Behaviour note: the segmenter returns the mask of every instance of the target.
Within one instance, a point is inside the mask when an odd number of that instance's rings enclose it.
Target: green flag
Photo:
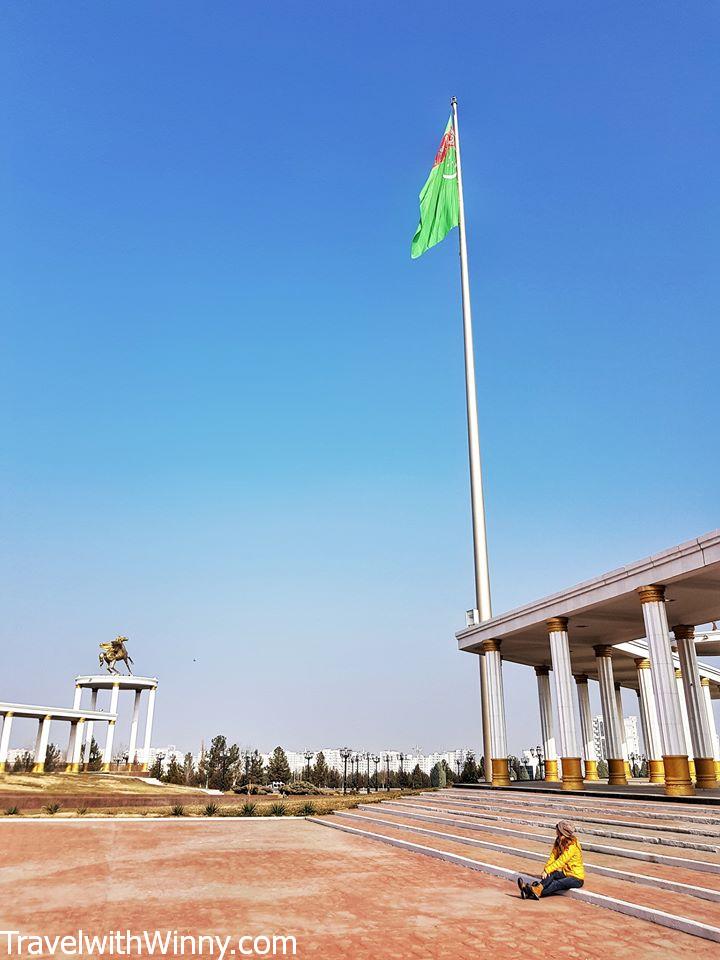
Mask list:
[[[458,225],[458,193],[455,136],[451,117],[448,122],[430,174],[420,194],[420,221],[412,241],[411,250],[411,257],[416,258],[443,239],[452,228]]]

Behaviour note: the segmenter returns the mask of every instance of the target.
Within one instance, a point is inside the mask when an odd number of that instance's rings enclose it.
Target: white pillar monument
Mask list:
[[[110,770],[116,721],[111,719],[108,723],[106,741],[101,769],[106,772]],[[116,682],[112,685],[110,705],[110,713],[116,715],[120,685]]]
[[[710,728],[713,740],[713,754],[715,761],[717,778],[720,780],[720,740],[718,736],[710,689],[710,680],[706,677],[702,677],[701,682],[702,692],[708,718],[708,724]]]
[[[622,742],[617,711],[612,660],[612,647],[608,645],[599,645],[594,647],[596,658],[600,691],[601,703],[604,725],[609,781],[609,785],[627,785],[627,780],[624,762],[622,756]]]
[[[560,756],[562,772],[562,789],[567,790],[583,790],[582,766],[579,752],[572,695],[574,686],[569,649],[568,626],[568,619],[564,617],[555,617],[545,622],[548,630],[558,713],[560,742]]]
[[[702,691],[695,645],[694,627],[689,625],[675,625],[673,629],[680,663],[685,705],[688,718],[690,736],[697,787],[704,789],[713,789],[718,787],[714,755],[714,744]]]
[[[149,764],[151,744],[152,728],[154,713],[155,700],[157,685],[150,690],[147,708],[145,731],[145,737],[143,751],[142,769],[146,772],[149,768]]]
[[[631,778],[631,771],[629,761],[629,753],[627,743],[627,735],[625,727],[621,685],[617,681],[614,685],[615,689],[615,696],[618,719],[619,731],[620,731],[622,756],[625,767],[625,773],[628,780]]]
[[[549,782],[559,782],[556,746],[554,734],[554,724],[552,698],[549,676],[549,668],[545,666],[534,667],[537,678],[542,743],[544,754],[544,781]]]
[[[597,753],[593,736],[592,717],[589,694],[588,679],[587,675],[580,675],[575,678],[578,699],[585,771],[585,781],[598,781],[597,764]]]
[[[502,660],[500,652],[500,641],[490,639],[482,641],[483,653],[485,659],[490,715],[491,748],[492,752],[492,786],[505,786],[510,784],[506,740],[506,731],[502,669]]]
[[[662,748],[658,721],[651,675],[651,665],[649,660],[644,658],[636,658],[635,663],[637,669],[638,687],[638,694],[641,713],[649,780],[652,783],[664,783],[664,771],[662,757]]]
[[[4,773],[7,768],[7,763],[13,718],[13,713],[8,711],[4,716],[2,731],[0,738],[0,773]]]
[[[34,753],[34,764],[32,770],[33,773],[42,773],[45,769],[45,762],[49,738],[50,728],[52,719],[52,715],[47,715],[38,721],[38,731],[35,744]]]
[[[665,792],[669,795],[681,796],[694,794],[689,765],[670,639],[665,599],[665,586],[656,584],[650,584],[637,589],[641,605],[650,655],[652,684],[655,696],[662,746],[665,777]]]

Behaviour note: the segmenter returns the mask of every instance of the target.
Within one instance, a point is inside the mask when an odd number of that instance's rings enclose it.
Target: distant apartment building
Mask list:
[[[642,755],[638,729],[638,718],[634,716],[624,717],[625,739],[628,755]],[[602,716],[594,716],[592,722],[593,738],[598,759],[603,761],[608,759],[604,720]]]

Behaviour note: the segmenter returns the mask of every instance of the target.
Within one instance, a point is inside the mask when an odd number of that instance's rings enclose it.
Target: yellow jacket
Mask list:
[[[547,874],[560,870],[565,876],[571,876],[584,881],[585,873],[580,842],[574,839],[563,852],[558,844],[554,844],[549,858],[544,869]]]

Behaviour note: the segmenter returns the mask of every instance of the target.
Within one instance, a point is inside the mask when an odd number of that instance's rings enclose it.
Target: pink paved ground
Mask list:
[[[252,934],[293,934],[298,940],[298,957],[388,960],[392,958],[488,958],[495,960],[556,957],[577,960],[716,957],[718,945],[561,898],[529,903],[521,901],[510,883],[302,821],[167,821],[156,822],[1,822],[3,866],[0,876],[1,927],[48,935],[113,930],[176,929],[183,933]]]

